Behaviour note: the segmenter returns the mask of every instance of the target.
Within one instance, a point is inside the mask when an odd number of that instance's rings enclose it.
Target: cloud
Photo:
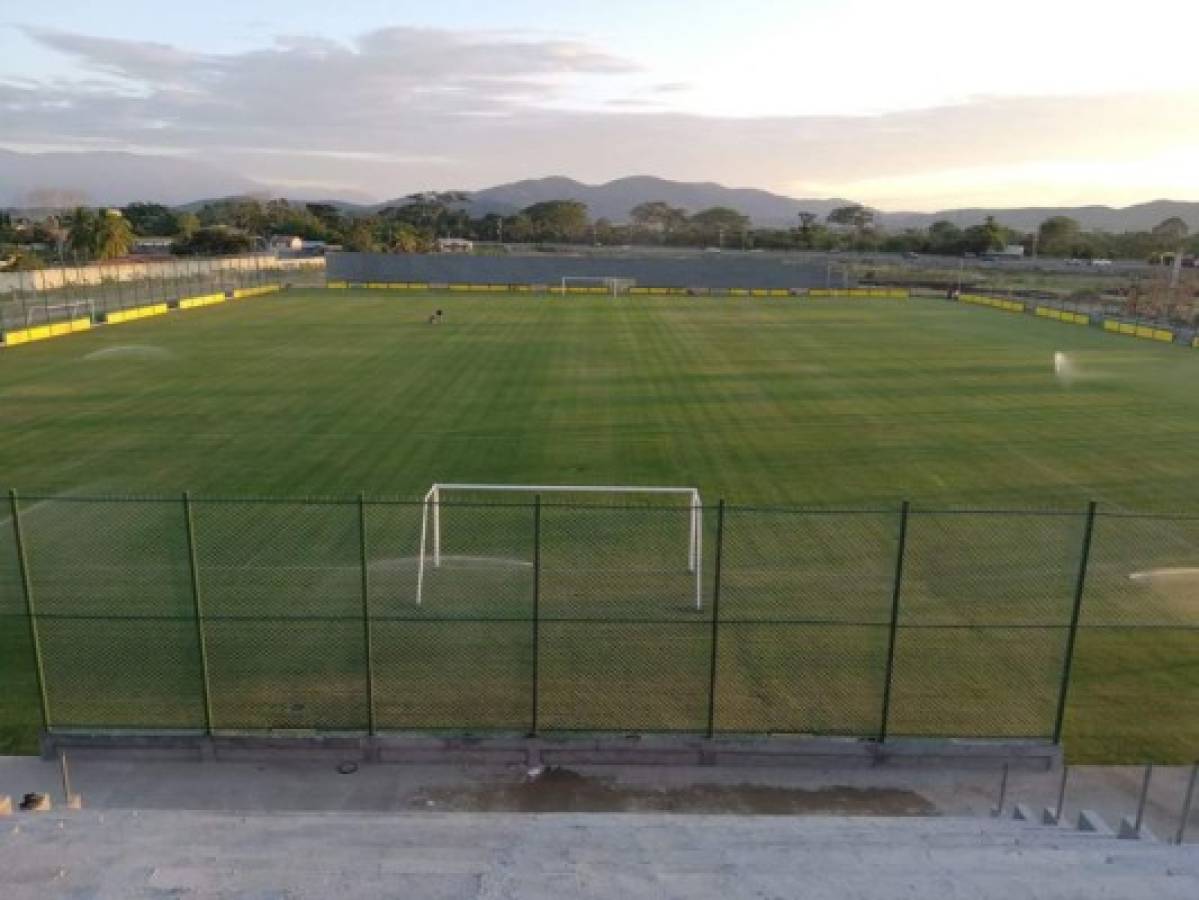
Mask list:
[[[672,112],[672,96],[689,92],[686,84],[656,80],[635,62],[580,41],[513,34],[395,27],[373,31],[347,42],[301,35],[277,37],[270,45],[238,53],[201,53],[157,43],[119,40],[41,29],[25,29],[35,41],[76,61],[76,78],[0,80],[0,117],[19,124],[20,141],[28,145],[128,148],[198,156],[266,183],[317,181],[350,185],[379,198],[428,187],[479,187],[502,180],[560,173],[594,181],[635,173],[768,187],[794,194],[838,195],[919,207],[925,198],[946,199],[939,183],[970,197],[972,171],[981,185],[990,173],[1020,171],[1024,191],[1053,189],[1028,183],[1028,171],[1051,173],[1078,161],[1115,173],[1130,160],[1150,158],[1174,148],[1199,146],[1199,120],[1179,113],[1196,107],[1195,93],[1153,93],[1076,97],[977,97],[932,108],[865,116],[719,117]],[[1160,194],[1188,185],[1163,172]],[[1011,204],[1054,198],[1013,195]],[[1094,199],[1103,201],[1101,181]]]

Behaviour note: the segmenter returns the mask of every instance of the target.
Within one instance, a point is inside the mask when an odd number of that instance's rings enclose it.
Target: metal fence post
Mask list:
[[[1001,777],[998,794],[997,805],[992,812],[992,816],[997,817],[1001,817],[1005,808],[1010,770],[1010,765],[1004,762]]]
[[[725,505],[724,497],[719,499],[717,510],[716,544],[714,566],[714,583],[712,600],[709,684],[707,734],[708,739],[714,738],[716,730],[716,697],[720,616],[719,611],[721,592]]]
[[[534,543],[532,609],[532,653],[531,718],[530,736],[537,736],[539,727],[538,715],[539,701],[539,625],[541,546],[541,498],[539,493],[534,500]]]
[[[31,576],[20,516],[18,495],[16,489],[10,489],[9,496],[16,554],[26,609],[26,614],[35,663],[35,675],[39,696],[44,730],[49,730],[51,726],[46,682],[34,601]]]
[[[1054,744],[1061,744],[1076,642],[1094,527],[1097,503],[1092,500],[1088,505],[1074,593],[1073,604],[1070,622],[1052,739]]]
[[[1143,779],[1137,806],[1133,828],[1133,832],[1135,836],[1139,837],[1142,830],[1144,820],[1144,816],[1153,770],[1153,763],[1145,764]]]
[[[1194,796],[1197,780],[1199,780],[1199,762],[1192,765],[1187,788],[1185,792],[1179,823],[1175,837],[1175,843],[1179,845],[1183,843]]]
[[[1069,765],[1063,762],[1062,771],[1057,798],[1057,802],[1054,811],[1053,824],[1060,824],[1063,818],[1065,798],[1066,794],[1069,771]]]
[[[892,689],[895,656],[897,641],[900,606],[910,504],[909,500],[904,500],[900,508],[895,565],[892,589],[891,606],[881,717],[878,739],[880,743],[885,742],[888,734]]]
[[[368,732],[371,737],[376,734],[373,665],[373,647],[369,592],[369,573],[365,498],[363,492],[358,494],[358,520],[360,555],[361,595],[364,635],[365,669],[365,680],[368,716]]]
[[[182,496],[188,554],[190,583],[192,594],[200,668],[202,699],[204,711],[204,732],[211,737],[213,730],[213,723],[206,638],[203,623],[203,612],[194,526],[190,493],[185,491]]]

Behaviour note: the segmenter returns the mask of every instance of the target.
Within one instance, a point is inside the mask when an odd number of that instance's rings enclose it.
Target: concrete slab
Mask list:
[[[985,816],[996,806],[1001,775],[999,769],[913,768],[886,766],[614,766],[572,766],[541,779],[531,779],[524,760],[498,765],[396,765],[357,761],[353,774],[338,773],[339,759],[251,762],[79,758],[70,756],[71,788],[83,796],[89,809],[185,809],[240,812],[337,811],[341,810],[422,812],[579,811],[810,815],[840,814]],[[1062,824],[1074,825],[1078,809],[1092,809],[1111,823],[1135,812],[1140,769],[1078,767],[1071,772]],[[19,798],[31,790],[48,794],[61,806],[62,783],[57,762],[28,757],[0,757],[0,793]],[[1145,824],[1158,835],[1175,835],[1189,768],[1158,768],[1145,814]],[[1020,802],[1037,809],[1056,802],[1061,773],[1015,770],[1008,776],[1007,809]],[[1199,803],[1194,806],[1187,839],[1199,842]]]
[[[65,751],[75,758],[100,758],[253,761],[294,760],[338,760],[499,765],[519,763],[574,766],[585,765],[861,766],[942,767],[993,769],[1004,764],[1015,770],[1048,771],[1060,764],[1061,748],[1043,741],[932,739],[895,739],[880,743],[869,740],[798,736],[728,737],[712,739],[688,735],[508,736],[452,737],[412,734],[393,735],[221,734],[211,737],[201,734],[129,732],[87,732],[75,730],[45,733],[41,741],[44,759]]]

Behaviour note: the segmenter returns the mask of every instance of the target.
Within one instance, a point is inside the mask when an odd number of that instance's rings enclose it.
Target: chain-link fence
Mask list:
[[[0,740],[17,741],[41,727],[212,731],[686,732],[713,735],[779,733],[862,737],[979,737],[1072,740],[1126,754],[1186,755],[1199,742],[1199,518],[1056,511],[893,509],[847,510],[707,506],[697,527],[687,506],[435,502],[437,541],[429,542],[431,504],[373,499],[328,500],[106,499],[11,496],[0,533],[0,610],[4,690],[0,705]]]
[[[286,259],[268,253],[241,256],[209,258],[178,258],[62,266],[25,272],[0,273],[0,333],[86,317],[100,322],[108,313],[161,303],[171,304],[190,297],[201,297],[278,283],[315,287],[324,285],[324,258]]]

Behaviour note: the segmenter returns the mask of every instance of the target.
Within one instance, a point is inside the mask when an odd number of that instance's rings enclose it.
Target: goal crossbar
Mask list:
[[[696,610],[702,609],[702,551],[703,529],[702,523],[703,505],[699,489],[692,487],[670,486],[493,484],[475,483],[434,483],[423,498],[416,603],[422,605],[426,561],[431,554],[434,569],[441,566],[441,527],[440,512],[442,491],[468,491],[536,494],[555,493],[579,494],[583,493],[633,495],[672,495],[687,497],[689,512],[689,528],[687,545],[688,571],[694,574],[694,601]]]

